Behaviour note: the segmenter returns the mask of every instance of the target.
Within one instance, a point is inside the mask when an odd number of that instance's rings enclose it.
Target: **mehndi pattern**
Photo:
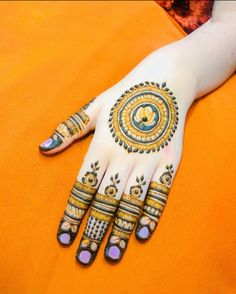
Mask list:
[[[86,227],[76,255],[77,260],[84,265],[89,265],[93,262],[95,258],[101,243],[104,237],[109,226],[111,220],[117,208],[119,200],[115,198],[118,190],[116,185],[121,181],[118,178],[118,174],[114,175],[116,176],[111,176],[110,179],[112,183],[105,188],[105,194],[97,193],[92,203],[91,209],[89,217],[87,221]]]
[[[130,195],[123,194],[117,210],[113,225],[113,227],[106,246],[105,251],[105,255],[106,259],[110,261],[115,262],[119,261],[122,257],[125,251],[131,234],[133,230],[140,213],[142,207],[143,201],[139,199],[143,191],[141,187],[147,183],[144,180],[144,176],[136,178],[137,185],[130,187]]]
[[[95,187],[97,183],[97,172],[99,169],[99,165],[97,160],[96,162],[91,164],[91,170],[86,172],[86,174],[82,178],[82,182],[76,180],[76,181],[71,191],[63,217],[60,223],[57,235],[58,241],[63,245],[70,245],[74,240],[78,232],[79,227],[84,216],[87,210],[91,203],[93,198],[96,193],[97,189]]]
[[[110,111],[109,124],[110,131],[116,143],[129,152],[149,153],[158,151],[170,142],[177,128],[178,120],[178,108],[176,100],[171,91],[166,87],[166,83],[159,85],[158,83],[150,82],[145,82],[130,88],[118,99]]]
[[[170,188],[170,186],[173,176],[173,165],[166,165],[166,171],[160,176],[159,181],[161,182],[151,181],[147,194],[144,207],[136,229],[136,237],[139,239],[144,241],[150,238],[154,231],[158,223],[160,217],[165,207]]]
[[[65,121],[59,124],[55,131],[54,131],[53,135],[40,145],[39,148],[43,151],[48,151],[58,147],[62,145],[62,144],[66,144],[77,132],[79,134],[83,132],[90,119],[88,115],[84,112],[84,108],[83,108],[78,112],[77,112],[71,116]]]

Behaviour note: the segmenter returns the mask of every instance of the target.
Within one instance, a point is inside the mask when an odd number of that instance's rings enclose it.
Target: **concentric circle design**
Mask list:
[[[166,145],[171,139],[177,127],[178,121],[178,108],[176,99],[166,86],[166,82],[161,85],[153,82],[145,82],[131,88],[122,95],[111,109],[109,120],[109,127],[113,137],[118,144],[123,147],[129,152],[137,152],[141,153],[146,152],[148,153],[158,151]]]

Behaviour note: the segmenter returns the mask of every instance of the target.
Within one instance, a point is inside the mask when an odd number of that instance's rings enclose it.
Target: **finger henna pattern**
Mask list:
[[[84,216],[87,210],[90,205],[95,194],[97,190],[95,187],[97,183],[97,172],[99,169],[99,165],[97,160],[96,162],[91,164],[91,169],[93,170],[87,172],[82,179],[82,182],[76,181],[71,191],[64,214],[63,218],[61,220],[58,231],[57,236],[58,241],[63,245],[70,245],[74,240],[78,232],[79,227]]]
[[[136,178],[137,185],[131,186],[130,191],[130,195],[137,197],[140,197],[143,191],[142,188],[142,186],[146,184],[146,181],[144,181],[144,176],[139,177],[141,178],[137,177]]]
[[[112,183],[113,184],[111,184],[105,188],[105,194],[108,196],[115,197],[118,191],[117,187],[116,185],[120,183],[120,180],[118,178],[118,174],[117,174],[113,177],[112,175],[110,179]]]
[[[160,183],[154,182],[156,181],[151,181],[148,192],[146,198],[145,203],[142,214],[139,220],[136,231],[136,237],[140,240],[144,241],[149,239],[153,233],[158,223],[160,217],[165,207],[170,188],[169,189],[172,179],[172,175],[174,171],[173,169],[173,165],[167,165],[166,170],[159,179]]]
[[[105,188],[105,195],[97,193],[92,203],[91,209],[89,217],[87,221],[86,227],[76,255],[77,260],[84,265],[90,265],[94,260],[96,256],[101,243],[104,237],[109,226],[111,220],[115,212],[118,205],[119,200],[115,198],[118,190],[116,185],[121,181],[118,178],[118,174],[114,175],[116,176],[111,176],[110,180],[113,183]]]
[[[112,136],[117,143],[129,152],[149,153],[158,151],[169,143],[177,128],[178,120],[178,108],[176,100],[171,91],[166,86],[165,82],[160,85],[158,83],[150,82],[145,82],[130,88],[119,98],[111,109],[109,120],[109,126]]]
[[[77,112],[71,116],[64,122],[60,123],[56,130],[54,131],[53,135],[39,146],[40,149],[45,152],[51,150],[60,146],[63,144],[67,143],[75,134],[79,134],[84,131],[85,127],[88,124],[89,120],[89,116],[83,111],[87,108],[88,104],[87,104],[78,112]]]
[[[145,185],[144,176],[135,178],[138,185],[130,187],[130,195],[123,194],[117,211],[112,230],[111,234],[110,234],[108,242],[105,249],[105,258],[110,261],[115,262],[119,261],[122,257],[125,251],[131,234],[135,225],[137,219],[140,213],[143,202],[142,200],[138,199],[141,195],[142,191],[141,185]]]

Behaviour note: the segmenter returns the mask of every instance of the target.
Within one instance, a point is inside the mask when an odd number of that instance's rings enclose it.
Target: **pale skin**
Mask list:
[[[141,192],[137,197],[142,208],[147,202],[147,194],[150,190],[150,183],[154,182],[161,185],[168,191],[172,183],[180,162],[182,152],[183,136],[186,115],[193,101],[211,91],[220,85],[236,71],[236,4],[232,1],[217,1],[214,5],[212,19],[193,33],[178,41],[157,50],[148,56],[140,63],[125,77],[115,85],[100,95],[82,111],[90,120],[84,120],[83,129],[78,130],[64,140],[55,145],[51,146],[51,139],[40,145],[41,152],[48,154],[54,154],[64,149],[75,140],[83,136],[91,130],[96,129],[93,138],[77,177],[77,181],[84,183],[85,174],[92,171],[91,164],[98,162],[96,166],[96,180],[93,184],[93,197],[98,193],[104,195],[107,187],[112,184],[111,175],[116,189],[114,194],[107,197],[117,200],[117,207],[123,194],[130,195],[132,187],[140,184]],[[127,90],[146,81],[160,84],[164,82],[176,98],[178,117],[178,125],[176,130],[167,145],[157,151],[148,153],[129,152],[117,143],[111,133],[108,122],[111,109],[122,94]],[[101,240],[97,240],[97,236],[91,239],[86,232],[84,235],[87,239],[80,244],[76,257],[79,262],[85,265],[91,264],[95,259]],[[115,262],[121,260],[129,239],[118,236],[112,230],[105,252],[105,259]],[[139,240],[146,240],[150,238],[157,224],[159,219],[151,218],[139,211],[139,219],[135,234]],[[63,245],[71,245],[78,231],[79,223],[62,220],[63,228],[59,229],[58,240]],[[146,108],[141,117],[145,116],[144,125],[148,122],[146,117],[154,118],[149,113],[150,109]],[[72,230],[72,235],[69,235],[68,230]],[[137,182],[142,176],[144,180]],[[87,249],[86,245],[95,250]],[[119,224],[120,219],[115,218]],[[118,173],[117,179],[113,178]],[[110,215],[115,215],[114,210]],[[90,229],[95,231],[95,226]],[[128,233],[131,233],[133,226]],[[120,203],[120,207],[125,204]],[[83,216],[79,216],[82,221]],[[112,217],[107,222],[111,222]],[[163,182],[163,173],[165,177]]]

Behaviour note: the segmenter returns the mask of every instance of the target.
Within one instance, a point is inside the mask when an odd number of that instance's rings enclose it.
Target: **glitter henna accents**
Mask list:
[[[135,86],[124,92],[111,109],[110,110],[109,125],[110,131],[116,143],[121,146],[129,152],[149,153],[158,151],[169,143],[177,128],[178,120],[178,108],[176,100],[171,91],[166,86],[166,82],[161,85],[153,82],[145,82]]]

